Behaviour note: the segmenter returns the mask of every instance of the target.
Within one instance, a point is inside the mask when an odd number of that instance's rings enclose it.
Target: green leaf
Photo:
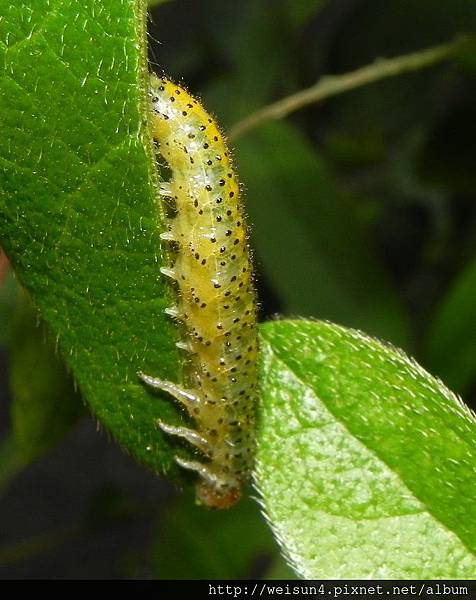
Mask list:
[[[10,411],[16,449],[23,463],[27,464],[43,454],[59,441],[83,413],[84,409],[80,396],[74,389],[72,377],[67,374],[64,365],[56,355],[54,343],[48,336],[44,326],[38,324],[38,314],[24,294],[16,312],[15,319],[12,329],[12,340],[10,350],[10,384],[12,395]]]
[[[276,534],[299,573],[308,578],[421,578],[472,578],[476,570],[476,481],[474,474],[476,459],[476,426],[474,415],[449,391],[404,354],[356,331],[321,322],[284,321],[266,324],[262,329],[262,398],[256,478],[266,512]]]
[[[17,442],[14,434],[10,432],[0,440],[0,493],[2,493],[12,479],[25,467],[25,463],[17,446]]]
[[[271,565],[263,577],[263,579],[268,580],[272,580],[279,579],[277,580],[288,579],[296,580],[300,578],[296,574],[291,568],[285,561],[283,557],[278,557]]]
[[[246,116],[253,108],[257,109],[268,101],[277,87],[284,93],[295,89],[297,74],[295,54],[289,51],[294,42],[281,6],[274,5],[271,10],[268,2],[261,0],[243,0],[236,6],[233,20],[226,19],[224,14],[218,16],[227,24],[227,28],[217,27],[214,20],[207,19],[205,26],[210,30],[210,37],[218,37],[216,50],[224,55],[233,66],[221,77],[208,86],[206,97],[208,106],[219,108],[220,121],[223,125],[230,124],[237,120]],[[266,56],[266,69],[262,68],[262,58]],[[227,6],[224,13],[230,13],[231,9]]]
[[[175,348],[176,326],[162,313],[169,301],[158,266],[164,262],[159,237],[155,158],[145,119],[148,81],[146,57],[145,4],[139,0],[28,0],[17,3],[0,0],[0,122],[2,133],[0,141],[0,243],[10,259],[21,282],[28,288],[81,390],[99,419],[137,458],[158,471],[171,465],[174,452],[154,424],[160,415],[172,423],[178,414],[169,400],[154,399],[136,378],[139,370],[167,378],[177,377],[178,352]]]
[[[0,283],[0,347],[4,349],[7,345],[11,335],[10,329],[13,316],[18,298],[20,286],[11,271],[5,274],[5,278]]]
[[[328,0],[284,0],[284,5],[292,24],[296,28],[300,28],[312,17],[316,15],[324,7]]]
[[[262,517],[256,503],[248,499],[244,500],[228,511],[206,511],[194,505],[192,499],[187,495],[182,500],[179,505],[165,515],[158,528],[152,552],[153,567],[155,576],[161,579],[233,579],[250,578],[260,561],[267,560],[276,555],[276,546],[271,534]]]
[[[170,2],[172,0],[147,0],[148,5],[149,9],[159,6],[166,3]]]
[[[428,366],[447,382],[453,388],[461,392],[467,391],[476,379],[476,306],[474,300],[476,296],[476,259],[467,267],[457,279],[436,311],[429,330],[425,355]]]
[[[226,71],[214,77],[213,69],[209,70],[205,82],[201,78],[199,90],[206,100],[206,105],[217,113],[222,126],[230,126],[279,96],[285,96],[302,87],[301,77],[303,64],[307,64],[310,57],[303,49],[297,29],[303,25],[316,4],[316,0],[277,0],[271,4],[266,0],[241,0],[237,3],[212,2],[208,12],[203,10],[204,21],[200,28],[206,30],[208,56],[203,56],[200,64],[194,67],[201,75],[201,64],[205,61],[210,61],[210,55],[227,64]],[[188,55],[197,56],[197,45],[188,48]],[[262,69],[264,56],[266,60],[266,69]],[[213,19],[208,18],[213,13]],[[178,62],[175,56],[174,63]]]
[[[84,411],[79,395],[74,389],[72,377],[68,376],[62,362],[56,354],[54,344],[48,336],[44,326],[39,323],[38,313],[18,284],[12,273],[9,273],[0,288],[0,342],[9,352],[9,379],[11,396],[10,413],[12,429],[0,442],[0,488],[4,488],[13,476],[59,441]]]
[[[407,319],[383,269],[371,251],[368,236],[359,222],[359,216],[354,205],[339,190],[326,163],[295,129],[285,123],[273,123],[262,127],[237,143],[237,161],[247,192],[247,206],[253,225],[253,240],[258,264],[262,264],[271,286],[279,295],[284,313],[306,316],[317,316],[360,328],[404,346],[410,344]]]

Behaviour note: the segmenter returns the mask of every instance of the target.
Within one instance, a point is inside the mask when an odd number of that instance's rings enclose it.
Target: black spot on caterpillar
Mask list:
[[[194,423],[194,428],[173,426],[160,421],[159,426],[165,433],[183,438],[201,454],[200,460],[186,460],[176,456],[177,464],[198,473],[197,496],[199,502],[212,507],[227,508],[239,499],[242,486],[250,474],[254,456],[254,420],[257,379],[256,363],[257,355],[256,304],[248,239],[238,183],[224,139],[214,121],[198,101],[185,90],[167,79],[152,75],[150,93],[153,115],[152,119],[153,137],[171,172],[170,180],[161,186],[160,193],[165,202],[172,202],[177,216],[168,220],[168,229],[160,236],[173,244],[175,260],[171,266],[162,268],[162,273],[173,279],[177,295],[177,304],[165,312],[183,323],[184,339],[177,344],[189,355],[189,372],[183,384],[168,382],[140,373],[142,380],[150,386],[170,393],[186,410]]]

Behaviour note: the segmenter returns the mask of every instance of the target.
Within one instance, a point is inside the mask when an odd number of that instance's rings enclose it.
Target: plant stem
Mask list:
[[[460,37],[451,42],[412,53],[389,59],[379,58],[371,64],[341,75],[331,75],[323,76],[317,83],[310,87],[264,107],[235,124],[231,129],[229,137],[234,140],[268,120],[283,118],[293,112],[311,104],[320,102],[327,98],[386,78],[421,69],[442,62],[458,52],[467,41],[467,37]]]

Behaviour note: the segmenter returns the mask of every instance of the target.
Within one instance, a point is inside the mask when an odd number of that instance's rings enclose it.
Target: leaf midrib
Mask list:
[[[288,364],[284,358],[279,357],[273,348],[265,332],[261,331],[262,334],[267,343],[273,357],[285,369],[304,387],[310,390],[319,402],[323,404],[335,420],[348,432],[350,436],[358,442],[365,448],[387,468],[391,472],[396,476],[401,484],[424,508],[422,513],[426,512],[444,529],[457,538],[470,555],[474,556],[473,552],[459,534],[453,530],[435,514],[429,508],[427,504],[407,483],[398,472],[395,471],[379,453],[377,449],[370,447],[356,435],[348,425],[339,419],[324,400],[320,398],[313,388],[300,377]]]

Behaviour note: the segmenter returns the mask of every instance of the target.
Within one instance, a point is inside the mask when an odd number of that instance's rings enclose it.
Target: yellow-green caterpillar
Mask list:
[[[198,473],[197,497],[200,502],[212,507],[227,508],[239,499],[242,485],[250,475],[254,453],[254,417],[257,388],[257,351],[256,302],[247,232],[238,183],[224,139],[214,121],[198,101],[184,89],[165,78],[151,77],[152,134],[159,147],[159,151],[170,167],[171,179],[161,186],[160,193],[177,214],[168,221],[168,229],[160,236],[172,244],[175,263],[160,271],[175,281],[177,304],[165,311],[183,324],[184,338],[178,345],[189,354],[189,367],[186,381],[178,385],[140,373],[143,381],[174,396],[186,410],[193,421],[193,428],[172,426],[161,421],[159,425],[164,432],[183,438],[193,446],[201,456],[192,461],[176,457],[177,464]]]

